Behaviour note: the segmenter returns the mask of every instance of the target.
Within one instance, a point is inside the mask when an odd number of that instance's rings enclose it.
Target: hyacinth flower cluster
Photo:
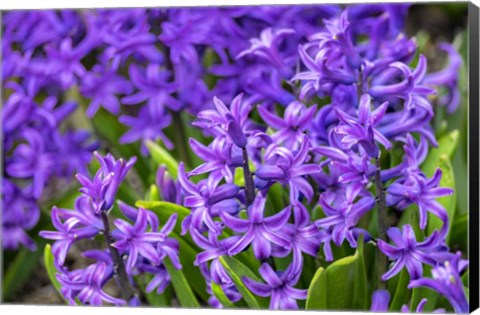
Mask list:
[[[75,209],[61,209],[56,207],[52,208],[52,221],[55,231],[41,231],[40,235],[47,239],[53,240],[52,253],[55,258],[56,277],[61,286],[61,293],[70,304],[75,305],[79,302],[85,305],[102,305],[103,302],[119,306],[127,304],[134,306],[140,303],[138,296],[134,288],[134,275],[145,274],[154,275],[145,289],[148,293],[156,289],[160,292],[169,284],[169,277],[162,262],[167,256],[178,270],[182,267],[178,258],[178,243],[168,236],[176,222],[177,218],[175,214],[160,228],[159,218],[151,211],[141,208],[137,209],[119,201],[118,206],[124,218],[113,219],[113,229],[109,218],[118,189],[137,159],[133,157],[127,161],[117,160],[111,155],[102,156],[96,153],[100,168],[92,179],[77,173],[77,178],[82,186],[80,190],[81,194],[75,201]],[[106,247],[84,251],[82,255],[95,262],[83,269],[70,270],[66,260],[69,250],[80,242],[93,241],[97,238],[103,238]],[[114,297],[105,292],[104,287],[113,278],[121,293],[121,298]]]
[[[388,310],[394,284],[409,292],[401,302],[419,311],[430,309],[441,295],[450,303],[445,308],[463,313],[469,308],[462,277],[466,267],[465,255],[450,249],[449,240],[453,219],[443,200],[455,194],[451,185],[443,186],[448,173],[435,162],[433,172],[424,170],[431,151],[440,147],[434,121],[441,110],[453,113],[460,107],[459,72],[463,61],[453,44],[440,44],[449,61],[445,68],[432,72],[415,39],[404,33],[409,4],[372,4],[346,6],[333,5],[167,9],[102,9],[75,11],[8,12],[4,18],[2,83],[13,91],[3,110],[6,154],[3,234],[32,248],[33,244],[25,232],[37,223],[42,192],[54,177],[72,179],[74,173],[81,188],[72,210],[55,207],[49,212],[55,231],[42,231],[39,236],[53,241],[52,254],[61,294],[70,304],[159,305],[230,307],[268,307],[272,309],[362,308],[377,311]],[[346,260],[359,260],[365,250],[371,253],[365,272],[369,284],[357,289],[366,295],[362,304],[316,305],[311,291],[328,285],[313,274],[318,270],[327,276]],[[100,167],[92,179],[86,166],[99,143],[89,142],[89,132],[64,131],[60,124],[72,112],[93,123],[94,137],[100,137],[106,150],[122,156],[137,156],[127,161],[96,153]],[[84,244],[94,244],[96,249],[81,251],[91,264],[82,269],[72,269],[68,257],[73,247],[84,248]],[[135,193],[138,207],[121,201],[119,188],[122,183]],[[108,119],[117,129],[111,144],[98,132]],[[425,287],[429,301],[416,298],[419,287]],[[81,104],[75,108],[69,101],[70,97]],[[11,240],[7,249],[19,247]],[[152,292],[165,302],[152,299]],[[111,284],[119,290],[110,294]],[[125,182],[128,171],[133,179]]]

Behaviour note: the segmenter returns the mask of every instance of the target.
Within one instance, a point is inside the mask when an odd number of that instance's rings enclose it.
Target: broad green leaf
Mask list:
[[[448,157],[444,154],[440,156],[439,162],[439,166],[442,171],[442,177],[438,187],[444,187],[454,189],[455,187],[454,171],[451,163]],[[452,226],[455,214],[456,202],[456,195],[455,193],[451,195],[438,198],[437,200],[445,209],[448,215],[449,221],[449,232]],[[434,230],[440,230],[444,224],[443,220],[442,220],[430,212],[428,214],[427,235],[431,235]],[[450,232],[446,236],[446,242],[448,243],[450,236]]]
[[[57,271],[54,264],[54,257],[52,253],[51,246],[50,244],[46,244],[44,251],[44,261],[48,276],[50,280],[50,281],[59,295],[65,300],[63,296],[60,291],[61,287],[61,285],[57,279],[56,277],[56,273]]]
[[[212,281],[211,284],[211,288],[212,292],[214,295],[222,305],[226,308],[236,308],[236,307],[228,298],[225,294],[221,286],[217,284]]]
[[[421,166],[423,171],[427,177],[431,177],[439,166],[441,156],[446,155],[450,159],[455,151],[458,143],[459,134],[459,130],[455,130],[442,137],[438,142],[438,147],[430,149],[426,159]]]
[[[267,300],[263,298],[256,296],[250,292],[248,288],[244,284],[242,278],[245,276],[259,282],[262,282],[254,273],[238,260],[232,257],[226,256],[221,256],[219,259],[222,265],[234,283],[236,287],[249,307],[255,309],[264,308],[268,308]]]
[[[329,265],[324,272],[321,272],[318,276],[319,281],[318,286],[325,286],[316,293],[310,291],[309,294],[318,294],[317,298],[319,302],[320,307],[325,306],[324,300],[326,303],[326,308],[330,310],[337,309],[350,309],[359,310],[366,309],[368,301],[366,271],[363,254],[363,239],[361,236],[358,241],[358,247],[355,255],[342,258]]]
[[[179,302],[182,307],[201,307],[191,288],[182,270],[177,270],[173,265],[169,258],[164,260],[164,264],[171,278],[171,283],[173,286],[177,298]]]
[[[158,165],[162,165],[166,166],[169,174],[173,179],[176,179],[178,175],[178,162],[171,156],[169,152],[160,146],[156,143],[152,141],[146,141],[146,145],[153,159]]]
[[[326,301],[327,294],[326,292],[327,288],[326,273],[322,267],[320,267],[316,271],[308,288],[307,298],[306,303],[306,310],[318,310],[327,309],[327,299]]]
[[[391,302],[389,307],[390,311],[399,311],[403,305],[408,303],[409,296],[410,290],[407,288],[409,283],[410,278],[406,268],[400,272],[397,283],[395,291]]]

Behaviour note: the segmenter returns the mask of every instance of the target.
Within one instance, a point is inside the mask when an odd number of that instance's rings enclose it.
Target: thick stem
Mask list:
[[[114,264],[114,273],[118,280],[119,288],[124,299],[128,302],[134,295],[134,291],[130,284],[123,260],[116,248],[112,246],[113,242],[110,232],[110,228],[106,212],[102,211],[101,214],[102,220],[104,227],[104,234],[109,250],[111,256]]]
[[[247,205],[248,206],[252,204],[255,198],[255,194],[253,178],[249,168],[249,162],[248,155],[245,147],[242,149],[243,163],[244,176],[245,184],[245,189],[246,193]]]
[[[382,184],[380,173],[381,167],[379,158],[375,159],[377,169],[375,173],[375,181],[377,196],[377,208],[378,230],[378,239],[386,240],[386,232],[388,227],[387,216],[387,210],[385,194],[383,183]],[[387,265],[388,263],[387,258],[377,247],[377,267],[379,282],[379,288],[384,290],[385,286],[385,282],[381,280],[381,276],[387,271]]]

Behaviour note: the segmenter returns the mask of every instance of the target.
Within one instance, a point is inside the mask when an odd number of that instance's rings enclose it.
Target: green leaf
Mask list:
[[[214,295],[222,305],[226,308],[236,308],[236,307],[228,298],[225,294],[221,286],[212,281],[211,284],[211,288],[212,292]]]
[[[451,159],[453,154],[454,153],[458,143],[459,134],[459,130],[454,130],[441,138],[438,142],[438,147],[430,149],[426,159],[423,163],[421,167],[423,172],[429,177],[433,176],[435,170],[439,167],[440,159],[442,155],[446,155],[448,159]]]
[[[192,247],[187,241],[184,237],[173,232],[169,235],[176,239],[179,243],[180,262],[181,262],[183,271],[188,277],[189,283],[191,283],[192,288],[198,296],[206,302],[208,300],[209,296],[206,290],[206,284],[205,279],[200,271],[200,269],[193,264],[197,254],[201,251],[196,247]]]
[[[439,166],[442,171],[442,177],[438,187],[444,187],[454,189],[455,187],[454,171],[451,163],[446,154],[442,154],[439,159]],[[449,232],[452,226],[455,214],[456,204],[456,194],[454,194],[447,196],[442,197],[437,199],[437,200],[445,209],[448,215],[449,221]],[[430,211],[428,214],[427,235],[429,235],[435,230],[440,230],[444,224],[443,220],[442,220],[432,213]],[[448,242],[450,237],[450,232],[446,236],[446,242]]]
[[[399,276],[395,292],[394,292],[392,301],[390,304],[390,308],[389,306],[390,311],[400,311],[400,310],[403,305],[408,303],[409,295],[409,289],[407,288],[410,278],[407,269],[404,268],[399,275]]]
[[[171,282],[173,286],[177,298],[179,302],[182,307],[196,307],[194,308],[201,307],[193,292],[182,270],[177,270],[173,265],[169,258],[164,260],[164,264],[171,278]]]
[[[52,253],[51,246],[50,244],[46,244],[45,248],[44,249],[44,261],[48,276],[50,280],[50,281],[59,295],[67,302],[66,300],[61,293],[60,288],[61,290],[61,285],[57,279],[56,277],[56,273],[57,271],[54,264],[54,257]]]
[[[176,179],[178,174],[178,164],[176,160],[163,148],[156,143],[151,141],[146,141],[146,145],[153,159],[158,165],[162,165],[166,166],[170,176],[174,179]]]
[[[322,287],[321,289],[315,292],[309,292],[310,295],[315,294],[318,301],[312,303],[317,303],[319,307],[329,309],[352,309],[357,310],[366,309],[368,301],[366,269],[363,254],[363,236],[358,239],[358,247],[355,255],[342,258],[329,265],[324,272],[317,271],[318,280],[315,288]],[[310,307],[312,304],[310,301]]]
[[[232,257],[226,256],[220,256],[219,259],[222,265],[234,283],[236,287],[249,307],[255,309],[263,308],[267,308],[268,306],[266,299],[253,295],[244,284],[242,278],[245,276],[261,283],[261,281],[254,273],[238,260]]]
[[[10,264],[8,269],[5,272],[3,280],[3,300],[7,301],[14,297],[15,294],[20,291],[25,283],[29,280],[35,267],[37,266],[42,254],[41,248],[48,242],[43,239],[36,239],[37,245],[39,249],[34,252],[32,252],[24,248],[20,249],[14,259]]]
[[[160,199],[159,191],[158,190],[157,186],[152,184],[150,187],[150,190],[148,195],[149,201],[159,201]]]
[[[326,272],[324,272],[324,268],[320,267],[316,271],[308,288],[307,298],[306,303],[306,310],[316,310],[327,309],[327,303],[326,299],[327,295],[326,293],[327,285],[326,276]]]
[[[468,250],[468,238],[465,236],[468,235],[468,230],[469,216],[468,214],[464,214],[460,216],[456,215],[452,227],[450,234],[450,240],[449,244],[451,248],[458,248],[460,251],[465,252]]]

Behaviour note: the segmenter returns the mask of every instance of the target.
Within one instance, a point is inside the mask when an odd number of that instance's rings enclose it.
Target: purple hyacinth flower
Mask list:
[[[446,261],[442,264],[437,266],[432,269],[432,278],[423,278],[412,280],[409,284],[408,288],[426,287],[431,289],[446,297],[457,313],[469,313],[469,303],[466,296],[460,275],[466,268],[469,262],[461,259],[461,253],[457,252],[451,260]]]
[[[385,148],[390,149],[391,147],[389,140],[376,129],[374,128],[382,119],[388,107],[388,103],[386,102],[382,104],[375,110],[371,112],[371,100],[369,95],[365,94],[360,97],[358,112],[358,119],[351,116],[343,111],[338,107],[334,107],[341,124],[335,128],[335,131],[342,136],[341,141],[346,148],[349,149],[358,144],[362,146],[370,157],[378,158],[380,153],[379,149],[375,142],[381,143]]]
[[[157,174],[156,172],[155,182],[158,188],[159,193],[162,200],[178,204],[183,204],[183,195],[179,181],[172,179],[169,175],[166,167],[162,165],[158,167]]]
[[[57,207],[53,207],[51,212],[52,222],[53,225],[57,231],[42,231],[38,234],[44,238],[54,240],[56,240],[52,247],[52,252],[56,259],[57,265],[64,265],[68,250],[75,241],[82,239],[95,237],[99,232],[99,228],[95,226],[79,226],[82,222],[77,217],[68,215],[72,212],[64,209],[58,209]],[[61,219],[63,217],[66,219],[63,223]]]
[[[296,154],[285,148],[274,144],[270,145],[266,150],[265,159],[268,163],[257,168],[255,172],[255,176],[263,180],[272,181],[277,181],[290,186],[290,202],[294,204],[302,193],[309,202],[313,196],[313,189],[304,176],[320,172],[322,168],[316,164],[307,163],[310,144],[308,137],[304,135]]]
[[[326,240],[318,229],[317,226],[310,221],[310,216],[307,210],[303,204],[298,202],[293,206],[294,224],[287,224],[283,230],[289,237],[291,244],[291,249],[287,250],[292,252],[293,257],[292,270],[293,270],[292,274],[296,274],[297,272],[301,272],[303,265],[303,253],[316,257],[320,246],[320,243]]]
[[[79,174],[76,175],[77,180],[84,186],[79,190],[84,194],[90,197],[96,212],[104,211],[108,211],[112,208],[118,188],[126,176],[128,172],[133,166],[136,161],[136,157],[132,157],[126,162],[122,159],[116,160],[110,153],[103,157],[97,152],[93,152],[100,164],[100,168],[97,172],[93,180],[88,179],[85,175]]]
[[[341,53],[331,50],[325,49],[321,50],[317,50],[317,45],[312,45],[312,43],[308,43],[303,46],[299,46],[298,51],[300,58],[308,70],[296,74],[291,80],[294,81],[301,81],[304,83],[300,92],[300,99],[305,99],[308,93],[313,90],[313,91],[317,92],[325,90],[330,92],[331,84],[353,85],[357,81],[355,76],[351,69],[343,69],[341,62]],[[313,51],[314,56],[311,56],[308,51]],[[315,46],[315,51],[310,48]]]
[[[239,240],[229,248],[228,253],[230,256],[235,255],[243,251],[248,245],[252,244],[254,254],[257,259],[265,259],[271,256],[272,250],[272,243],[287,248],[291,246],[290,242],[279,231],[286,225],[291,213],[291,207],[289,206],[278,213],[267,218],[264,217],[264,210],[266,198],[259,193],[256,197],[252,205],[247,209],[248,219],[242,219],[233,216],[224,211],[220,212],[220,216],[227,227],[236,232],[244,234]]]
[[[160,64],[151,63],[147,65],[146,69],[142,69],[139,65],[135,64],[130,65],[129,70],[129,76],[132,83],[139,90],[136,93],[126,96],[121,99],[122,104],[130,105],[137,104],[147,101],[153,109],[157,108],[159,112],[163,112],[162,110],[165,106],[172,110],[176,111],[180,110],[182,106],[171,94],[176,91],[178,87],[176,83],[167,81],[171,78],[171,73],[165,70],[162,70]]]
[[[211,21],[207,21],[207,17],[193,18],[193,14],[191,19],[180,21],[181,25],[177,25],[169,21],[162,23],[162,32],[158,37],[160,41],[170,48],[170,57],[173,64],[180,64],[183,60],[191,64],[197,64],[199,58],[195,46],[197,44],[204,44],[207,39],[209,28],[212,26]]]
[[[189,139],[189,144],[193,152],[201,158],[204,162],[189,173],[190,176],[195,176],[209,172],[211,177],[218,178],[224,177],[227,183],[233,183],[234,178],[233,173],[234,168],[241,166],[243,162],[241,154],[235,154],[234,145],[227,137],[216,137],[208,147],[204,145],[192,138]]]
[[[338,246],[340,246],[346,238],[354,249],[357,245],[357,238],[358,236],[355,227],[364,214],[373,209],[375,204],[375,199],[369,195],[363,196],[356,202],[354,202],[357,196],[361,196],[358,190],[350,193],[347,191],[347,198],[341,204],[333,205],[328,204],[322,193],[319,202],[326,216],[327,217],[315,221],[315,225],[319,228],[326,229],[331,229],[332,241]]]
[[[91,161],[93,153],[96,150],[100,147],[100,143],[97,141],[92,141],[92,135],[90,132],[82,130],[75,131],[69,130],[60,136],[58,145],[63,167],[60,173],[61,176],[70,179],[76,173],[87,174],[87,164]]]
[[[57,48],[50,44],[45,47],[48,59],[47,67],[49,67],[49,73],[54,74],[58,76],[62,89],[66,90],[77,82],[77,77],[83,77],[86,72],[85,67],[81,64],[81,60],[84,56],[85,52],[81,45],[76,45],[78,47],[72,48],[72,38],[64,38],[59,44]]]
[[[255,294],[259,296],[266,297],[270,296],[270,303],[269,308],[273,310],[280,309],[298,309],[297,300],[305,300],[307,297],[307,290],[296,289],[294,287],[298,280],[299,276],[290,277],[290,271],[288,268],[282,273],[276,273],[268,263],[264,263],[259,269],[260,274],[266,283],[261,283],[244,276],[242,279],[247,288]]]
[[[371,312],[388,312],[389,305],[390,299],[390,295],[388,291],[386,290],[379,289],[379,290],[374,291],[372,295],[372,301],[370,309]]]
[[[440,87],[446,87],[448,91],[447,95],[440,97],[439,101],[439,105],[446,106],[448,113],[453,113],[459,106],[461,97],[459,87],[459,81],[460,69],[462,65],[462,58],[458,51],[451,45],[447,43],[441,43],[438,47],[448,54],[449,62],[445,68],[437,72],[432,73],[425,75],[423,83],[426,85]]]
[[[163,257],[158,252],[154,246],[159,242],[163,242],[166,238],[166,233],[153,231],[151,232],[147,232],[148,224],[146,209],[140,208],[135,222],[133,226],[121,219],[115,219],[114,224],[117,228],[111,234],[116,241],[111,245],[123,252],[128,253],[128,256],[126,264],[126,271],[131,275],[139,256],[139,255],[147,259],[155,265],[159,265],[161,262]],[[172,229],[175,224],[176,219],[176,215],[172,215],[165,225],[168,232]]]
[[[203,224],[212,232],[219,234],[221,231],[218,225],[213,221],[213,217],[217,216],[223,212],[229,211],[235,214],[238,212],[238,203],[234,199],[238,194],[240,188],[236,185],[227,183],[219,186],[220,181],[210,176],[207,180],[202,180],[196,184],[190,181],[185,173],[185,168],[183,162],[180,162],[178,170],[178,180],[185,192],[184,206],[188,207],[192,209],[192,213],[186,217],[182,224],[182,233],[186,233],[187,229],[194,228],[198,230],[203,230]]]
[[[198,114],[198,118],[207,122],[206,123],[198,122],[193,124],[198,126],[208,128],[215,128],[214,132],[228,136],[238,147],[245,148],[247,144],[247,139],[246,132],[249,125],[248,122],[248,116],[251,110],[251,105],[247,104],[247,102],[242,101],[243,97],[243,94],[239,94],[233,99],[229,108],[218,98],[214,97],[213,101],[215,106],[215,110],[204,110]]]
[[[148,150],[146,146],[146,141],[154,141],[161,140],[167,149],[173,149],[173,144],[164,133],[163,129],[167,127],[171,124],[172,118],[165,109],[159,106],[149,103],[141,108],[137,116],[136,117],[132,116],[123,115],[119,117],[119,121],[123,124],[129,126],[130,130],[123,134],[119,141],[119,142],[123,144],[135,142],[140,140],[142,141],[141,152],[144,155],[148,155]]]
[[[2,229],[2,244],[4,249],[15,250],[21,245],[32,251],[36,249],[36,245],[32,238],[28,235],[26,231],[34,227],[38,222],[40,215],[40,210],[37,204],[37,200],[31,195],[31,189],[26,188],[22,189],[18,187],[9,180],[3,177],[2,186],[2,211],[1,215]]]
[[[448,215],[442,205],[434,199],[453,194],[453,189],[441,187],[438,186],[442,176],[442,171],[438,168],[432,177],[433,178],[428,179],[423,176],[411,176],[403,181],[401,180],[395,182],[388,187],[387,204],[390,205],[395,205],[399,210],[403,210],[414,203],[418,205],[419,217],[419,224],[421,229],[425,229],[427,222],[427,212],[431,212],[445,222],[448,222]],[[449,224],[445,224],[445,230]]]
[[[103,107],[113,114],[118,115],[120,111],[120,104],[117,95],[120,94],[132,94],[133,88],[128,80],[118,75],[116,67],[109,69],[96,64],[91,72],[86,73],[81,80],[80,92],[84,96],[91,99],[89,106],[86,111],[87,117],[93,117],[100,107],[101,105]]]
[[[422,242],[417,242],[412,226],[408,224],[403,226],[402,231],[394,226],[387,231],[388,238],[395,244],[391,245],[382,240],[378,240],[378,247],[382,252],[395,262],[391,269],[382,276],[382,280],[385,281],[391,278],[397,274],[406,266],[411,279],[417,279],[423,275],[423,268],[422,264],[428,264],[434,266],[440,261],[448,259],[451,255],[447,250],[446,246],[440,245],[440,234],[436,231]]]
[[[352,184],[356,188],[352,190],[359,190],[370,182],[370,177],[373,176],[377,169],[371,162],[371,158],[361,149],[359,154],[350,151],[348,155],[339,149],[333,147],[321,147],[312,148],[312,151],[320,154],[331,159],[330,165],[340,174],[337,179],[340,184]]]
[[[87,16],[90,28],[89,36],[91,42],[95,43],[102,40],[108,46],[105,50],[105,54],[107,58],[113,58],[114,62],[126,63],[129,57],[133,57],[136,61],[145,62],[159,63],[163,62],[164,58],[161,52],[155,45],[157,41],[156,36],[150,32],[151,25],[147,22],[149,17],[143,9],[125,9],[123,10],[116,9],[112,10],[101,10],[97,16],[92,17],[92,15]]]
[[[385,170],[381,170],[381,179],[385,182],[396,177],[400,177],[402,176],[406,178],[413,176],[413,177],[417,176],[421,173],[420,166],[425,159],[428,153],[428,144],[425,137],[421,136],[418,144],[411,134],[407,134],[405,141],[407,143],[403,146],[404,150],[404,157],[401,163],[389,169]]]
[[[258,112],[264,121],[271,128],[276,129],[276,132],[271,136],[273,141],[278,144],[284,144],[289,150],[296,150],[303,139],[304,132],[308,129],[318,106],[314,105],[307,108],[303,103],[296,101],[288,105],[285,110],[283,119],[275,115],[266,108],[262,106],[258,108]]]
[[[210,270],[210,276],[215,283],[220,284],[231,284],[232,281],[218,259],[220,256],[227,255],[228,250],[239,240],[240,236],[235,236],[219,240],[217,235],[213,233],[208,233],[208,239],[195,229],[191,229],[191,234],[192,238],[197,245],[205,251],[198,253],[193,264],[197,266],[211,261]]]
[[[34,101],[37,91],[35,84],[29,84],[26,89],[16,82],[7,82],[5,85],[5,90],[11,90],[11,94],[3,105],[2,108],[2,123],[4,134],[9,134],[19,129],[20,126],[24,126],[31,118],[32,113],[36,111],[38,108]]]
[[[21,178],[33,178],[33,196],[38,199],[41,195],[58,162],[54,153],[50,151],[47,140],[35,129],[28,128],[21,131],[21,136],[25,139],[27,143],[21,143],[16,147],[12,156],[7,158],[5,170],[7,174],[12,177]]]
[[[247,49],[239,53],[236,57],[237,59],[247,55],[254,55],[270,63],[277,69],[286,76],[291,75],[291,70],[286,66],[284,58],[280,55],[279,48],[280,43],[287,37],[296,33],[293,29],[282,29],[275,31],[269,27],[262,31],[259,38],[254,38],[250,39],[250,47]]]
[[[348,64],[354,69],[358,69],[363,62],[352,41],[352,28],[351,24],[348,20],[348,10],[344,10],[339,17],[328,20],[324,20],[326,31],[312,35],[309,39],[311,42],[316,40],[320,41],[319,45],[326,48],[335,47],[341,50],[345,56]]]
[[[162,265],[158,267],[150,265],[144,268],[138,267],[144,272],[148,272],[154,274],[154,276],[147,285],[145,289],[147,293],[153,292],[156,289],[157,294],[162,294],[168,286],[170,284],[171,278],[169,274],[167,269]]]
[[[368,92],[374,99],[380,99],[383,97],[397,97],[405,101],[405,108],[410,110],[415,108],[419,108],[427,112],[431,116],[433,116],[433,109],[426,97],[436,92],[422,84],[426,73],[427,59],[422,55],[420,55],[417,67],[413,71],[406,65],[400,62],[393,62],[390,66],[400,71],[404,77],[400,83],[388,84],[383,84],[381,75],[379,80],[371,87]]]
[[[69,274],[61,273],[56,276],[62,287],[62,293],[69,299],[71,304],[75,305],[75,297],[84,304],[97,306],[101,306],[103,301],[117,306],[127,304],[124,300],[112,297],[103,291],[103,287],[112,274],[108,272],[107,266],[103,261],[89,266],[83,270],[75,270]]]

